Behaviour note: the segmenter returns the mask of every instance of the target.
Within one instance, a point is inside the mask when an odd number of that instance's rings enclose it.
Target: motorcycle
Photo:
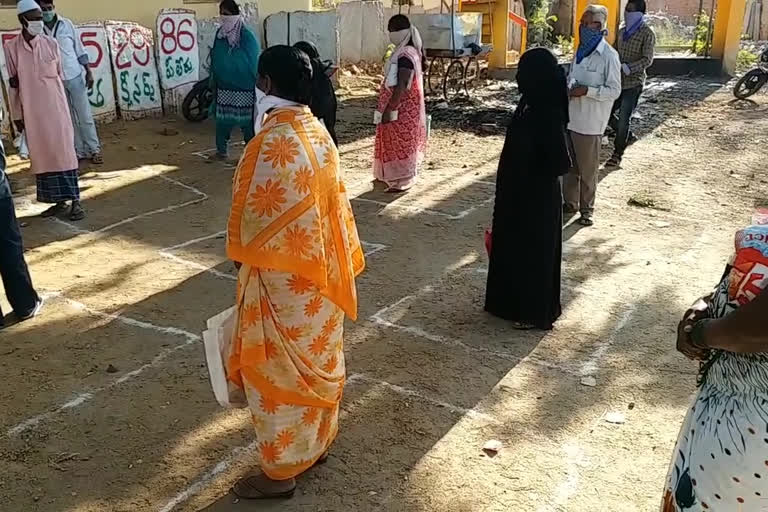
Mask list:
[[[210,79],[208,78],[198,81],[185,98],[182,105],[182,111],[183,115],[188,121],[197,123],[206,120],[209,115],[209,109],[214,100],[213,91],[210,86]],[[333,76],[338,69],[330,60],[322,61],[322,66],[325,73],[329,78]]]
[[[739,79],[734,87],[734,96],[738,99],[745,99],[759,91],[768,81],[768,46],[761,53],[758,59],[756,68],[751,70],[745,74]]]
[[[185,98],[182,105],[182,112],[184,117],[191,122],[201,122],[207,119],[209,115],[209,109],[214,99],[212,90],[210,86],[210,79],[208,78],[198,81]]]

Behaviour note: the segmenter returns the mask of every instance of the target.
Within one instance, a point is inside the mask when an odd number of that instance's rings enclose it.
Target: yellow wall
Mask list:
[[[55,0],[56,9],[64,16],[70,18],[77,23],[91,21],[117,20],[122,21],[135,21],[147,27],[154,29],[158,12],[164,8],[187,8],[194,9],[200,18],[210,18],[218,15],[218,1],[199,1],[186,3],[182,0]],[[258,4],[260,16],[262,20],[268,15],[281,11],[311,10],[311,0],[259,0]],[[17,12],[15,8],[0,8],[0,29],[12,29],[18,27]]]
[[[712,56],[721,59],[723,72],[731,75],[735,74],[737,57],[740,47],[741,33],[746,4],[745,0],[718,0],[717,11],[713,31]]]

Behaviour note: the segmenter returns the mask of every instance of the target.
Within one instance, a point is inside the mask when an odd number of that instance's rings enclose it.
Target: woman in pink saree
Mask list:
[[[391,41],[396,47],[388,61],[386,75],[381,86],[376,118],[379,123],[376,130],[374,165],[374,177],[388,185],[387,192],[403,192],[412,187],[424,158],[427,138],[422,68],[422,40],[417,30],[404,15],[395,15],[389,20],[388,27]]]

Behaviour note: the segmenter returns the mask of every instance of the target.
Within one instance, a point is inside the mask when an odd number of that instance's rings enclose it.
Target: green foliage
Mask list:
[[[751,51],[747,49],[741,49],[737,55],[736,67],[737,71],[745,71],[749,69],[754,66],[757,61],[759,56]]]
[[[706,11],[702,10],[697,17],[697,23],[694,30],[693,51],[696,55],[705,55],[709,45],[709,31],[710,19]]]
[[[561,55],[565,57],[569,57],[573,55],[575,42],[574,37],[568,37],[561,35],[556,35],[556,41],[555,46],[559,51]]]
[[[554,29],[553,23],[557,21],[557,17],[553,15],[549,15],[549,4],[548,0],[532,0],[525,5],[526,15],[528,22],[528,44],[531,46],[540,46],[552,44],[552,36]]]

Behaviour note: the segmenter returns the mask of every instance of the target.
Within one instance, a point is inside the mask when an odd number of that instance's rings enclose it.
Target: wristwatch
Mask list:
[[[698,348],[707,349],[712,348],[707,345],[705,338],[705,332],[707,327],[714,319],[702,319],[695,323],[690,334],[690,339],[692,344]]]

